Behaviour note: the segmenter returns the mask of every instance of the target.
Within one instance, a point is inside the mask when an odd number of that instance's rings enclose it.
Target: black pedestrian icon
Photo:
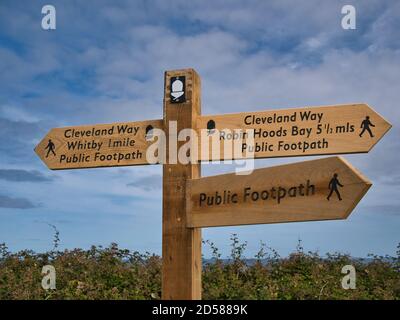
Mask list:
[[[210,135],[214,133],[215,131],[215,129],[216,125],[214,120],[209,120],[207,123],[207,131],[208,135]]]
[[[370,126],[373,127],[375,127],[375,125],[371,123],[369,119],[370,119],[369,116],[365,116],[367,117],[362,121],[360,128],[362,128],[362,130],[359,135],[361,138],[365,131],[369,131],[368,132],[370,136],[370,137],[374,137],[373,133],[372,132]]]
[[[337,195],[339,200],[342,201],[342,199],[337,186],[342,187],[344,186],[339,182],[338,178],[338,174],[335,173],[329,183],[329,186],[330,192],[327,198],[328,202],[329,201],[331,196],[333,193],[334,191]]]
[[[48,157],[50,153],[50,152],[55,156],[56,156],[55,149],[55,145],[52,141],[50,138],[47,145],[45,148],[45,150],[48,149],[46,156],[47,159]]]

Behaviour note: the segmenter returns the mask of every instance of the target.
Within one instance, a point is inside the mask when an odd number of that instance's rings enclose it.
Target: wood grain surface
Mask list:
[[[392,127],[387,121],[366,104],[331,105],[330,106],[280,109],[258,112],[246,112],[234,114],[200,116],[197,123],[197,130],[200,137],[203,129],[203,137],[199,146],[199,159],[204,160],[216,160],[240,158],[263,158],[320,155],[368,152],[383,136]],[[237,141],[240,149],[236,156],[232,150],[232,143]],[[253,145],[245,140],[254,132]],[[215,125],[215,130],[206,130],[210,123]],[[234,130],[242,130],[234,136]],[[224,153],[224,148],[230,147],[229,151]],[[253,154],[245,154],[249,151],[253,151]],[[369,116],[369,122],[365,120]],[[373,136],[369,134],[369,129]],[[211,142],[214,137],[215,142]],[[249,134],[244,133],[248,130]]]
[[[226,174],[189,180],[187,188],[187,227],[202,227],[289,222],[302,221],[341,219],[346,219],[351,212],[372,184],[345,160],[340,157],[329,157],[321,159],[254,170],[250,175],[244,175]],[[339,184],[334,182],[342,200],[340,200],[331,182],[336,173]],[[332,190],[333,192],[329,200],[327,198]]]

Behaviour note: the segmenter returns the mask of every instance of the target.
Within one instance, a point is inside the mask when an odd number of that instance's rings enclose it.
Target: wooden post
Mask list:
[[[200,178],[200,164],[175,164],[170,164],[170,142],[177,141],[176,136],[170,135],[169,128],[170,121],[177,121],[177,134],[181,129],[195,128],[197,118],[201,112],[201,87],[199,75],[192,69],[166,71],[164,81],[164,126],[167,138],[166,147],[166,164],[163,164],[163,189],[162,256],[163,260],[162,269],[162,299],[174,300],[181,299],[201,299],[201,228],[186,228],[186,179]],[[171,77],[185,76],[184,89],[186,101],[181,103],[173,103],[170,98],[171,90]],[[178,142],[178,148],[186,142]]]

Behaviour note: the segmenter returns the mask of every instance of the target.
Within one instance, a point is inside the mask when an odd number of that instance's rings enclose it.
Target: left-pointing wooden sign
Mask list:
[[[59,128],[53,128],[36,147],[35,151],[45,164],[51,169],[55,170],[64,169],[125,166],[148,164],[146,153],[148,146],[155,142],[151,139],[152,129],[163,129],[163,120],[149,120],[151,121],[132,122],[108,124],[101,124]]]

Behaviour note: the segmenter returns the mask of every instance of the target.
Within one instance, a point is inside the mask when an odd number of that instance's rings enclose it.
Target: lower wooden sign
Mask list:
[[[371,182],[355,169],[344,159],[340,157],[330,157],[321,159],[254,170],[250,175],[243,175],[227,174],[190,180],[187,183],[187,227],[204,227],[274,223],[342,219],[346,219],[371,186]]]

